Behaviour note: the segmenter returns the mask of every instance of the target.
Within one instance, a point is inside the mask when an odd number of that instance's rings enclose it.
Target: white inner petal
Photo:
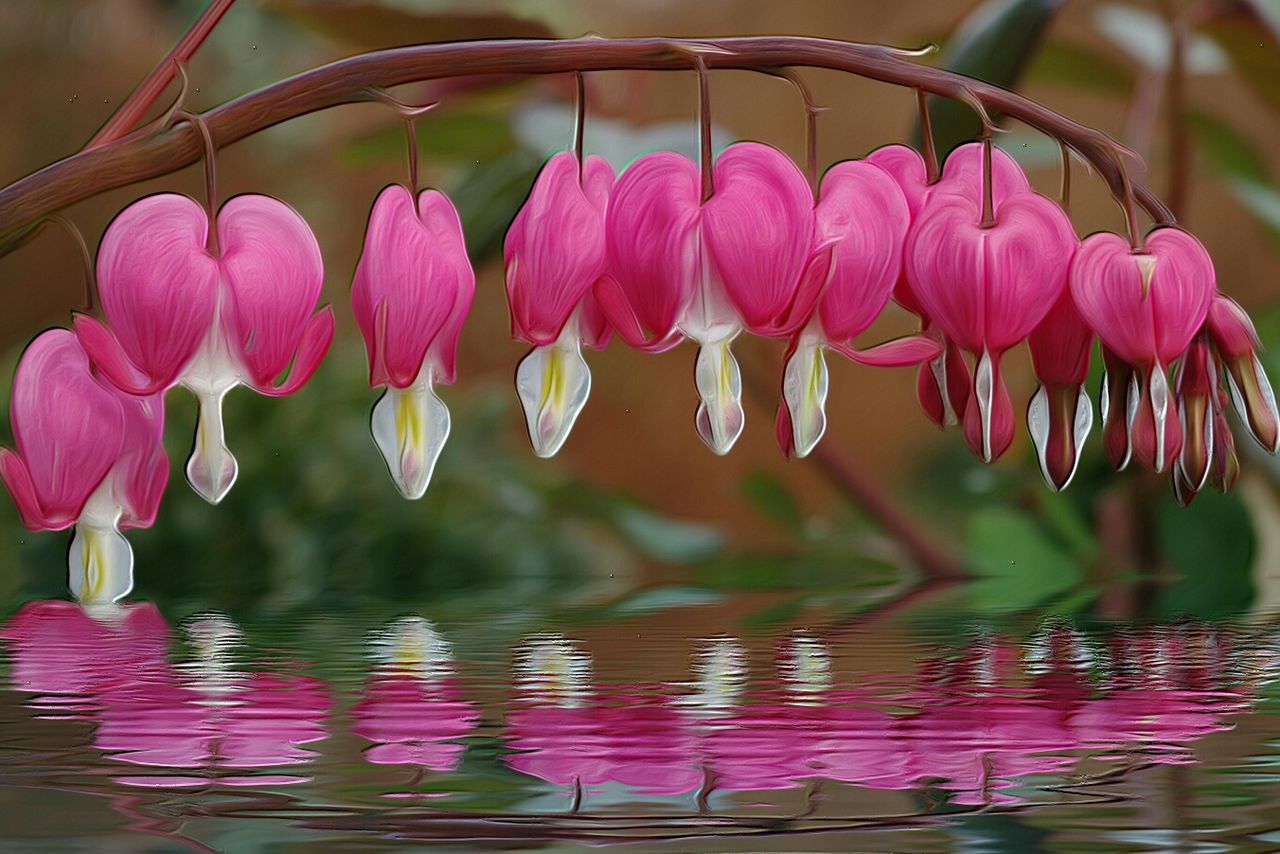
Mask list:
[[[196,355],[181,377],[181,384],[197,396],[200,409],[194,446],[186,467],[187,479],[194,490],[212,504],[220,503],[234,483],[239,470],[236,461],[226,445],[222,406],[226,394],[243,381],[244,371],[228,342],[224,327],[219,317],[210,329]]]
[[[396,487],[406,499],[419,499],[425,494],[438,459],[450,432],[451,421],[447,407],[434,391],[432,372],[425,364],[414,384],[405,389],[388,388],[374,407],[371,420],[372,436],[386,463]]]
[[[805,335],[785,365],[783,383],[783,398],[791,418],[793,450],[794,457],[802,458],[808,455],[826,432],[825,402],[828,394],[829,376],[824,357],[824,347],[818,338]]]
[[[744,411],[741,403],[742,385],[739,367],[730,350],[730,344],[736,332],[727,338],[700,342],[695,369],[695,381],[701,401],[696,414],[696,426],[703,441],[718,455],[727,454],[741,434],[744,426]]]
[[[993,363],[989,352],[984,350],[976,368],[975,377],[975,389],[981,422],[983,457],[984,462],[992,462],[991,422],[994,391],[994,378]]]
[[[127,595],[133,588],[133,557],[130,545],[116,527],[123,512],[113,497],[113,476],[109,475],[89,499],[75,527],[73,538],[68,554],[69,587],[76,600],[87,606],[102,606],[115,602]]]
[[[545,458],[553,456],[562,447],[588,399],[591,386],[590,372],[582,353],[576,324],[570,322],[554,344],[535,348],[519,363],[516,374],[516,388],[525,416],[529,436],[535,455]]]

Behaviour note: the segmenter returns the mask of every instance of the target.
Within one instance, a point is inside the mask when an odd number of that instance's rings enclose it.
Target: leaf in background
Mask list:
[[[1036,50],[1046,27],[1066,0],[986,0],[962,22],[949,40],[939,63],[941,67],[1007,88],[1015,86]],[[972,109],[960,102],[930,96],[928,102],[938,151],[943,155],[956,146],[981,134],[981,122]],[[921,138],[918,126],[913,137],[918,142]]]
[[[741,486],[743,497],[761,514],[777,524],[786,531],[794,533],[799,532],[803,525],[803,520],[798,506],[790,490],[773,474],[763,470],[757,470],[747,475]]]
[[[1152,12],[1127,5],[1107,4],[1098,7],[1093,14],[1094,26],[1105,36],[1132,56],[1149,71],[1162,72],[1169,70],[1172,50],[1172,35],[1166,19]],[[1230,66],[1227,55],[1211,40],[1201,35],[1192,34],[1185,58],[1186,71],[1191,74],[1218,74],[1226,72]]]
[[[1280,112],[1280,38],[1250,3],[1235,2],[1229,12],[1214,16],[1201,29],[1228,54],[1238,74],[1257,96],[1261,98],[1273,111]]]
[[[694,587],[667,586],[644,590],[614,606],[613,613],[619,616],[631,616],[682,607],[702,606],[720,603],[725,598],[721,593]]]
[[[632,504],[623,503],[614,511],[613,520],[622,534],[638,552],[668,563],[693,563],[716,555],[723,545],[723,536],[710,526],[666,517]]]
[[[1242,613],[1252,603],[1254,588],[1251,572],[1255,549],[1255,537],[1244,501],[1236,494],[1223,495],[1207,490],[1188,508],[1179,508],[1170,497],[1161,504],[1157,521],[1157,535],[1161,553],[1177,574],[1173,584],[1161,590],[1156,603],[1157,613],[1166,618],[1188,613],[1208,620]]]
[[[1054,543],[1049,540],[1030,517],[1020,512],[1000,507],[991,507],[974,512],[968,527],[968,561],[977,577],[967,588],[970,605],[978,610],[997,612],[1021,610],[1073,590],[1082,578],[1079,567]]]
[[[1236,129],[1224,123],[1212,115],[1202,111],[1192,111],[1185,115],[1185,122],[1194,136],[1200,150],[1219,173],[1228,178],[1265,182],[1269,180],[1269,171],[1264,158],[1251,141]]]
[[[491,159],[510,152],[516,143],[506,118],[495,114],[475,112],[432,112],[418,120],[418,149],[423,158],[473,162]],[[398,122],[391,126],[370,132],[347,143],[342,152],[343,160],[352,168],[362,168],[379,161],[403,157],[406,147],[404,130]]]
[[[1025,74],[1027,81],[1068,85],[1074,88],[1126,95],[1133,90],[1134,76],[1131,70],[1092,48],[1078,43],[1051,39],[1036,52]]]
[[[541,21],[521,17],[496,9],[476,9],[480,4],[440,8],[430,11],[418,11],[377,2],[320,2],[304,0],[266,0],[265,8],[336,42],[363,50],[468,39],[519,38],[552,38],[556,35],[547,24]]]
[[[450,189],[450,196],[457,206],[467,241],[469,255],[474,263],[478,263],[500,247],[502,237],[529,193],[536,175],[542,164],[540,159],[525,151],[516,150],[507,154],[467,169],[459,182]]]

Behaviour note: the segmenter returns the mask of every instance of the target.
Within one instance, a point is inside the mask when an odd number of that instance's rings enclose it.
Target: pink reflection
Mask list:
[[[301,746],[328,737],[323,722],[330,705],[327,689],[317,679],[289,674],[241,672],[234,664],[239,645],[239,630],[222,616],[194,621],[188,631],[198,657],[188,665],[173,665],[167,658],[172,632],[154,605],[120,606],[91,614],[71,603],[47,602],[28,606],[6,626],[5,636],[12,644],[14,687],[38,693],[28,704],[36,710],[69,709],[87,713],[97,724],[93,744],[116,762],[163,771],[153,775],[131,773],[116,776],[120,782],[139,786],[276,785],[308,780],[303,775],[257,773],[265,768],[282,769],[306,763],[314,755]]]

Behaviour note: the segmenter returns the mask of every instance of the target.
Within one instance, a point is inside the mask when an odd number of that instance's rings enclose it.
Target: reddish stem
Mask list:
[[[994,208],[993,194],[992,151],[991,131],[989,126],[984,126],[984,131],[982,144],[983,148],[982,173],[983,188],[982,209],[980,228],[992,228],[996,223]]]
[[[705,61],[701,54],[694,54],[699,83],[699,117],[701,184],[701,201],[705,204],[714,194],[713,159],[709,82],[709,75]]]
[[[926,93],[921,89],[916,90],[917,103],[920,115],[923,155],[926,167],[927,183],[931,185],[937,182],[940,177],[940,170],[930,112],[928,108]]]
[[[236,0],[213,0],[210,4],[167,55],[89,141],[85,150],[93,149],[125,136],[136,128],[147,111],[152,107],[176,76],[178,66],[186,65]]]
[[[573,140],[573,151],[577,164],[579,185],[582,186],[584,163],[584,149],[586,106],[585,75],[581,72],[575,72],[576,92],[576,116]]]
[[[330,107],[367,100],[369,87],[385,87],[448,77],[520,74],[524,75],[609,70],[688,70],[690,53],[699,51],[709,69],[750,69],[804,66],[837,70],[954,99],[975,101],[993,113],[1007,115],[1068,144],[1102,176],[1118,199],[1125,184],[1118,144],[1104,133],[1078,123],[1016,93],[945,70],[919,65],[886,47],[799,37],[747,37],[694,41],[658,39],[497,40],[423,45],[368,53],[340,60],[268,86],[209,111],[205,117],[216,144],[222,147],[284,121]],[[202,154],[198,133],[179,127],[151,134],[138,134],[69,156],[0,190],[0,255],[12,249],[12,239],[37,220],[72,203],[107,190],[166,174],[197,161]],[[1150,191],[1136,186],[1132,192],[1158,223],[1173,223],[1173,213]]]

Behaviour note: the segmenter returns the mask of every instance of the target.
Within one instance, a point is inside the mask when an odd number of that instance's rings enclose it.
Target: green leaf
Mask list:
[[[1194,136],[1200,150],[1218,173],[1226,177],[1254,182],[1265,182],[1269,180],[1269,171],[1264,158],[1249,138],[1205,111],[1191,111],[1183,118]]]
[[[1274,32],[1252,6],[1246,3],[1233,3],[1229,12],[1215,15],[1200,29],[1227,53],[1237,74],[1263,102],[1280,114],[1280,42]]]
[[[701,606],[719,603],[725,597],[713,591],[692,587],[668,586],[644,590],[614,606],[613,611],[620,616],[631,616],[681,607]]]
[[[1157,614],[1168,617],[1191,614],[1208,620],[1236,615],[1248,608],[1255,596],[1251,570],[1256,548],[1256,540],[1248,513],[1241,498],[1235,494],[1223,495],[1207,490],[1200,494],[1189,508],[1179,508],[1170,497],[1161,504],[1157,521],[1157,535],[1161,554],[1177,575],[1173,583],[1161,590],[1156,603]]]
[[[504,116],[479,112],[447,112],[437,113],[433,111],[417,121],[418,151],[423,158],[475,162],[492,159],[513,150],[515,142],[509,123]],[[342,154],[346,164],[356,168],[363,168],[375,162],[406,156],[405,130],[397,121],[393,126],[379,129],[351,141],[344,148]]]
[[[802,515],[790,490],[772,473],[762,470],[758,470],[747,475],[742,484],[742,494],[753,507],[764,516],[777,524],[786,531],[797,532],[802,528],[803,522]]]
[[[1054,14],[1061,8],[1066,0],[987,0],[962,22],[949,40],[940,60],[941,67],[1004,87],[1014,88],[1026,68]],[[946,153],[956,146],[981,135],[981,121],[970,107],[960,102],[930,96],[928,102],[933,126],[935,143],[940,153]],[[919,142],[920,134],[918,127],[913,137]]]
[[[1020,512],[1000,507],[980,509],[971,517],[968,528],[968,548],[969,562],[978,578],[967,587],[970,604],[980,610],[997,612],[1022,610],[1071,591],[1081,580],[1080,568],[1062,550],[1043,533],[1031,518]]]
[[[452,12],[436,3],[435,11],[419,11],[378,2],[319,2],[315,0],[266,0],[265,8],[336,42],[363,50],[470,39],[523,38],[550,38],[556,35],[546,23],[494,9],[476,11],[473,6],[456,5]]]
[[[622,505],[614,512],[614,523],[637,551],[659,560],[670,563],[689,563],[704,560],[716,554],[723,545],[723,537],[718,531],[706,525],[668,518],[634,505]]]
[[[1132,91],[1134,84],[1134,75],[1131,70],[1089,46],[1074,42],[1058,40],[1049,40],[1036,52],[1025,73],[1025,79],[1032,82],[1057,84],[1106,93],[1126,95]]]
[[[502,237],[529,193],[541,163],[535,156],[518,149],[465,170],[464,177],[451,188],[450,197],[455,200],[464,229],[470,257],[475,264],[499,248]]]

